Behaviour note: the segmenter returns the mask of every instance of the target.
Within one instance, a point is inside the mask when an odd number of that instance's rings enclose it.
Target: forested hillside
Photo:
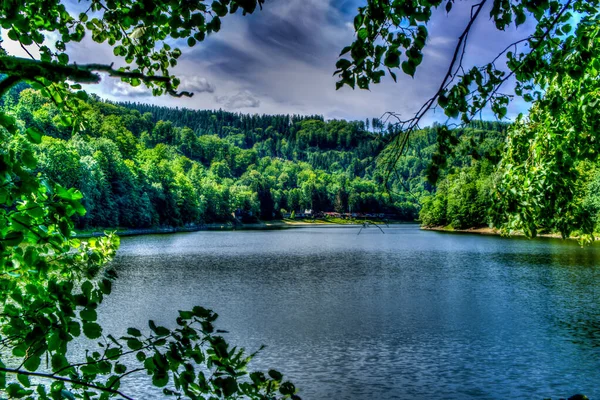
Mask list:
[[[59,113],[53,104],[34,90],[20,88],[6,97],[2,107],[25,125],[37,127],[48,135],[34,150],[39,161],[36,168],[42,174],[66,187],[75,187],[82,192],[87,213],[77,220],[78,228],[173,226],[231,220],[234,214],[246,220],[281,218],[282,213],[306,210],[363,213],[383,213],[400,220],[412,221],[418,218],[421,205],[425,204],[422,220],[428,224],[455,223],[445,216],[452,214],[451,206],[430,197],[436,189],[424,178],[431,159],[438,149],[436,127],[425,129],[415,134],[406,156],[401,159],[396,172],[388,178],[386,169],[377,166],[376,157],[386,146],[387,135],[380,121],[324,121],[321,116],[248,115],[217,111],[196,111],[130,103],[114,104],[92,96],[85,101],[82,115],[86,121],[85,129],[73,136],[71,129],[62,125]],[[459,151],[448,161],[440,187],[443,194],[456,169],[472,175],[477,189],[457,195],[473,210],[460,217],[460,225],[484,224],[494,159],[504,141],[505,124],[479,122],[457,133],[465,149],[476,148],[468,153]],[[470,187],[460,184],[463,191]]]

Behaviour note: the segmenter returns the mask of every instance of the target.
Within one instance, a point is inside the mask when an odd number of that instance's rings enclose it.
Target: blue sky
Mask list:
[[[400,74],[397,84],[387,77],[369,91],[346,88],[335,91],[336,78],[332,76],[340,49],[352,42],[354,34],[351,26],[357,7],[364,4],[367,0],[267,0],[263,9],[250,16],[235,15],[226,17],[220,32],[191,48],[181,43],[183,54],[178,65],[172,72],[182,78],[182,88],[194,91],[194,98],[152,97],[145,88],[131,88],[117,80],[106,78],[100,85],[89,85],[86,89],[113,100],[135,101],[199,109],[223,109],[236,112],[259,113],[321,114],[328,118],[360,119],[378,117],[388,111],[400,113],[404,117],[410,117],[435,91],[446,70],[454,48],[468,18],[471,6],[477,1],[457,0],[451,13],[447,16],[442,7],[435,13],[429,27],[430,36],[424,55],[424,60],[414,78]],[[526,25],[503,32],[496,31],[487,9],[476,24],[470,36],[466,65],[479,64],[489,61],[510,42],[525,37],[529,31]],[[71,60],[81,63],[113,61],[112,49],[87,39],[71,48]],[[509,118],[526,109],[525,104],[516,102],[510,107]],[[427,122],[444,119],[441,112],[429,114]],[[8,49],[18,53],[19,48],[8,45]]]

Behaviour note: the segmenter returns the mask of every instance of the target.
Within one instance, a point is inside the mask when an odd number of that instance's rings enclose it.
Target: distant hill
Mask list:
[[[400,161],[393,175],[376,164],[377,155],[386,150],[389,136],[380,121],[326,121],[320,116],[276,115],[253,115],[216,111],[179,109],[134,103],[111,103],[92,96],[81,104],[81,116],[87,121],[84,130],[74,135],[71,128],[62,126],[54,105],[32,89],[25,89],[3,106],[26,124],[38,127],[49,135],[35,150],[39,160],[38,169],[50,179],[82,191],[88,213],[77,221],[80,228],[174,226],[232,219],[235,213],[251,220],[280,218],[283,214],[311,209],[315,212],[344,212],[385,214],[409,221],[417,219],[423,199],[430,197],[436,189],[425,180],[425,173],[438,146],[434,127],[414,133],[407,154]],[[505,125],[496,123],[477,123],[458,132],[462,141],[478,143],[478,151],[487,156],[497,151],[503,142]],[[474,154],[460,155],[456,153],[442,175],[478,162]],[[369,125],[376,127],[377,133],[367,129]]]

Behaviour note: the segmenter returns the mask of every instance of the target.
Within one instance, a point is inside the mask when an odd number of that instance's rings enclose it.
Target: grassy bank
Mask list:
[[[509,237],[513,236],[522,237],[527,237],[523,232],[513,232],[509,235],[504,234],[498,229],[487,227],[482,227],[462,229],[456,229],[449,225],[447,226],[421,226],[421,229],[433,231],[455,233],[467,233],[485,235],[505,236]],[[562,236],[558,233],[538,233],[537,237],[542,238],[562,239]],[[581,241],[582,239],[581,235],[575,232],[571,237],[567,238]],[[594,233],[594,241],[600,239],[600,233]]]

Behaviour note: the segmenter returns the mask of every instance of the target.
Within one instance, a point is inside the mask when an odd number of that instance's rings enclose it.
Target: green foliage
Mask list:
[[[548,62],[548,55],[561,56],[562,42],[568,42],[572,28],[572,16],[576,13],[585,20],[598,14],[598,1],[577,0],[565,2],[554,0],[533,1],[521,0],[513,2],[494,0],[489,15],[498,30],[506,30],[512,23],[517,27],[528,21],[535,23],[536,30],[533,35],[510,46],[495,59],[486,64],[468,69],[462,68],[462,51],[466,44],[468,34],[484,8],[486,1],[474,5],[469,18],[465,22],[465,30],[458,40],[453,58],[438,91],[426,105],[426,110],[436,102],[450,118],[461,116],[464,121],[470,121],[478,111],[488,105],[500,120],[506,115],[509,96],[498,92],[498,88],[512,75],[517,79],[516,93],[528,100],[540,95],[539,88],[532,84],[543,72],[555,70],[556,64]],[[386,72],[396,81],[395,69],[401,68],[404,74],[414,77],[418,67],[422,62],[429,34],[427,29],[435,10],[443,6],[451,19],[454,0],[420,0],[409,2],[398,0],[370,1],[359,9],[354,21],[356,37],[353,43],[342,50],[337,65],[338,89],[345,85],[368,90],[370,83],[379,83]],[[507,58],[508,73],[495,62],[503,56]],[[517,53],[515,49],[525,41],[531,51]]]
[[[59,114],[56,106],[31,89],[22,91],[18,102],[7,111],[15,115],[20,125],[30,124],[52,133],[33,149],[39,160],[36,171],[66,187],[75,187],[84,194],[83,203],[88,212],[76,218],[77,228],[118,227],[144,228],[157,225],[177,226],[232,219],[232,213],[242,214],[246,220],[280,217],[278,210],[303,211],[307,209],[344,212],[385,213],[406,220],[414,220],[418,214],[419,198],[408,194],[400,181],[393,181],[394,193],[390,194],[383,183],[381,170],[375,165],[374,155],[386,146],[387,132],[367,132],[363,122],[332,121],[324,122],[321,117],[259,116],[234,114],[221,111],[178,110],[138,104],[111,104],[92,97],[76,105],[87,122],[84,129],[75,134],[59,131],[58,121],[44,122],[36,110],[42,109],[51,114]],[[423,191],[423,175],[430,152],[410,170],[413,187]],[[430,141],[422,145],[435,147],[435,135],[428,133]],[[156,115],[171,119],[158,121]]]
[[[539,230],[559,230],[565,238],[575,231],[580,231],[589,238],[594,228],[590,215],[586,212],[583,201],[587,180],[583,178],[580,169],[582,161],[597,161],[599,148],[594,134],[598,131],[598,95],[600,63],[599,48],[600,2],[596,0],[573,0],[509,1],[495,0],[491,2],[483,1],[473,5],[469,17],[464,20],[464,32],[459,36],[445,76],[441,79],[439,88],[412,118],[400,122],[396,128],[395,153],[386,159],[390,172],[396,168],[421,120],[431,108],[439,106],[450,119],[460,118],[462,123],[469,123],[482,109],[489,108],[500,120],[506,117],[511,97],[502,87],[512,77],[515,81],[514,94],[533,104],[529,117],[520,117],[511,130],[493,200],[494,212],[492,223],[508,232],[521,231],[530,236],[535,236]],[[399,0],[369,1],[359,9],[354,22],[356,37],[354,42],[342,50],[335,74],[339,77],[338,89],[345,85],[367,89],[371,83],[379,83],[387,71],[396,80],[395,70],[401,67],[403,74],[415,77],[427,46],[428,28],[435,10],[442,7],[453,18],[454,0],[417,0],[410,2]],[[467,39],[472,28],[483,13],[487,3],[491,3],[489,18],[498,30],[506,30],[512,23],[517,27],[529,21],[535,30],[531,35],[507,45],[505,49],[489,62],[469,67],[462,64],[468,49]],[[435,182],[458,141],[452,130],[442,127],[438,130],[439,152],[433,158],[432,167],[428,173],[431,183]],[[442,216],[437,210],[441,202],[430,203],[428,214]]]
[[[83,241],[73,238],[73,216],[85,216],[81,192],[38,177],[35,169],[38,164],[46,165],[45,174],[57,180],[71,180],[77,172],[78,156],[62,139],[43,138],[19,128],[16,119],[5,113],[0,113],[0,164],[2,168],[0,187],[0,391],[12,398],[33,397],[44,399],[129,397],[121,390],[121,378],[134,372],[144,372],[150,376],[153,386],[164,387],[164,396],[199,398],[210,395],[225,398],[242,396],[248,398],[297,398],[294,385],[284,381],[281,374],[272,370],[268,377],[263,374],[245,372],[252,356],[229,346],[223,338],[213,334],[216,314],[200,307],[180,312],[175,330],[157,326],[150,320],[148,332],[131,327],[124,337],[116,338],[106,333],[97,322],[97,307],[111,291],[116,274],[104,264],[114,256],[119,244],[118,238],[112,234]],[[96,350],[88,349],[84,362],[74,362],[68,350],[71,342],[82,335],[92,340],[101,339]],[[77,144],[95,155],[100,154],[105,158],[119,157],[117,146],[108,139],[100,138],[98,146],[104,146],[101,152],[85,142]],[[127,178],[109,166],[105,171],[108,179],[118,182]],[[38,160],[34,153],[34,146],[46,158]],[[130,364],[134,355],[139,365]],[[59,164],[51,170],[52,160]]]
[[[586,170],[589,177],[589,184],[587,187],[585,195],[582,202],[582,207],[585,213],[587,213],[590,217],[594,232],[600,232],[600,171],[596,168],[590,168]]]
[[[179,93],[175,92],[181,81],[169,73],[170,68],[175,67],[182,52],[167,39],[186,39],[188,47],[204,40],[206,36],[219,31],[222,23],[221,19],[240,10],[245,14],[254,12],[258,6],[262,7],[264,0],[225,0],[208,2],[203,0],[180,2],[156,1],[152,7],[145,6],[143,2],[117,1],[105,2],[91,1],[87,10],[77,15],[71,12],[60,0],[42,1],[31,0],[18,3],[4,3],[0,9],[0,20],[8,38],[19,42],[25,49],[32,45],[40,52],[39,60],[21,59],[0,54],[0,73],[8,74],[8,79],[2,83],[13,85],[19,80],[26,79],[43,88],[56,102],[70,106],[71,99],[70,92],[82,88],[77,84],[66,84],[65,79],[81,83],[98,82],[101,78],[92,71],[104,71],[134,86],[144,83],[156,95],[167,93],[179,96],[192,94],[187,92]],[[98,43],[108,43],[113,49],[113,54],[123,60],[127,66],[114,70],[111,65],[70,65],[68,52],[71,44],[81,42],[86,36]],[[13,77],[19,78],[9,83]],[[55,39],[52,44],[49,38]]]
[[[376,165],[373,155],[385,148],[384,154],[394,149],[387,144],[389,134],[376,119],[372,124],[379,132],[367,132],[363,122],[330,121],[324,122],[322,118],[233,114],[221,111],[194,111],[136,104],[112,104],[91,98],[78,106],[89,122],[86,130],[74,135],[56,133],[60,138],[47,138],[35,149],[40,161],[36,170],[63,185],[75,187],[84,193],[83,203],[89,212],[75,221],[79,228],[116,227],[146,228],[155,225],[180,225],[230,220],[234,211],[246,221],[282,217],[277,210],[301,211],[305,210],[388,214],[407,221],[418,219],[421,205],[436,189],[425,177],[433,162],[438,162],[441,176],[449,169],[471,166],[471,159],[483,159],[497,162],[499,152],[504,142],[506,125],[498,123],[475,123],[451,133],[457,138],[457,147],[450,158],[441,155],[448,148],[439,136],[440,125],[414,133],[410,150],[398,163],[395,175],[385,183],[385,167]],[[32,90],[25,90],[12,112],[35,125],[40,123],[32,106],[54,112],[54,105],[36,97]],[[126,148],[118,144],[126,142],[133,136],[133,142]],[[146,132],[167,132],[154,138]],[[165,123],[155,115],[171,119]]]
[[[561,51],[544,61],[543,74],[536,75],[536,85],[544,89],[527,117],[521,116],[510,130],[507,149],[500,166],[501,179],[495,201],[495,223],[509,231],[521,230],[534,237],[540,229],[555,228],[566,238],[575,230],[581,231],[585,238],[591,238],[594,228],[593,220],[583,205],[587,185],[586,168],[597,163],[600,149],[597,138],[599,116],[600,86],[600,11],[593,16],[584,16],[574,32],[563,41]]]
[[[213,333],[216,314],[200,307],[180,312],[174,329],[157,326],[150,320],[148,331],[130,328],[126,337],[114,338],[97,323],[97,307],[110,292],[116,275],[106,264],[115,254],[120,240],[113,234],[81,241],[74,238],[74,220],[108,224],[133,223],[129,218],[152,216],[151,197],[167,205],[165,219],[169,224],[197,218],[198,204],[188,202],[195,194],[186,172],[195,168],[186,157],[177,157],[175,166],[167,165],[168,154],[176,154],[174,130],[168,123],[157,124],[151,132],[149,121],[141,117],[135,122],[110,112],[111,105],[102,106],[104,113],[84,102],[88,97],[77,82],[98,82],[100,78],[94,71],[104,71],[135,86],[144,83],[156,94],[191,95],[176,92],[179,81],[167,71],[176,64],[181,51],[170,46],[165,39],[187,38],[190,46],[221,27],[220,18],[239,9],[251,14],[263,0],[224,0],[211,2],[153,2],[151,7],[128,1],[91,2],[88,10],[74,17],[60,1],[4,2],[0,7],[2,26],[11,40],[18,41],[24,49],[32,45],[38,48],[41,60],[10,57],[0,46],[0,95],[3,109],[0,113],[0,392],[3,397],[53,399],[131,398],[121,388],[121,378],[133,373],[146,373],[152,385],[162,389],[165,396],[181,398],[251,398],[256,399],[297,398],[295,386],[273,369],[267,374],[247,372],[251,357]],[[128,65],[115,71],[111,65],[69,65],[68,44],[81,41],[87,33],[98,43],[107,42]],[[99,342],[82,355],[72,355],[68,350],[78,336]],[[142,132],[149,132],[149,142],[157,146],[146,150],[139,140]],[[140,189],[141,176],[147,177],[149,185],[147,192]],[[29,81],[37,92],[18,85],[23,80]],[[19,105],[16,101],[13,86],[20,91]]]
[[[457,172],[445,176],[439,183],[435,195],[426,198],[419,215],[422,224],[426,226],[450,226],[456,229],[462,229],[485,226],[489,224],[489,218],[488,211],[491,206],[493,188],[494,168],[488,160],[480,161],[473,160],[471,166],[460,168]]]

